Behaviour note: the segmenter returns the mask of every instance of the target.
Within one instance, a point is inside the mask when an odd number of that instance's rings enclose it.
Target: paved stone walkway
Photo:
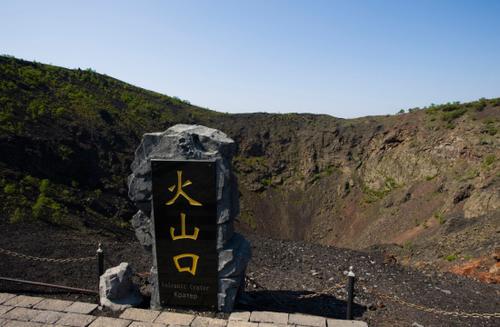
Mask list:
[[[60,300],[4,293],[0,293],[0,327],[13,327],[17,326],[30,327],[68,326],[75,327],[163,327],[171,326],[210,327],[284,327],[288,326],[325,327],[367,327],[366,322],[341,320],[295,313],[283,313],[262,311],[244,312],[235,312],[230,315],[228,320],[212,318],[183,313],[165,312],[133,308],[127,309],[118,318],[98,317],[91,314],[99,307],[95,304]]]

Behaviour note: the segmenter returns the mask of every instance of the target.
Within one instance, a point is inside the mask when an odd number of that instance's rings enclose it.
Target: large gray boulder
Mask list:
[[[203,126],[178,124],[162,132],[144,134],[141,142],[135,152],[135,158],[131,166],[132,172],[128,179],[129,196],[139,209],[131,221],[137,237],[146,250],[152,252],[153,258],[150,281],[152,285],[151,308],[160,308],[158,289],[157,270],[155,266],[154,236],[151,212],[152,202],[151,163],[151,159],[188,160],[216,160],[217,208],[217,249],[219,256],[219,277],[218,310],[227,312],[232,311],[237,295],[244,282],[244,273],[251,254],[250,245],[242,236],[234,233],[233,223],[234,219],[239,213],[239,195],[236,176],[233,174],[231,161],[236,149],[235,142],[220,131]]]

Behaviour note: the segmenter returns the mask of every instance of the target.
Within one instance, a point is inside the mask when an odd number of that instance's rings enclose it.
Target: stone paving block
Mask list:
[[[292,325],[275,324],[271,323],[258,323],[258,327],[287,327],[292,326],[296,327],[298,326]],[[305,327],[307,326],[302,326]]]
[[[116,318],[103,317],[99,317],[91,323],[88,327],[126,327],[130,325],[132,321]]]
[[[258,327],[259,324],[257,323],[240,321],[236,320],[229,320],[228,323],[227,327]]]
[[[41,310],[43,311],[39,311],[38,315],[35,316],[31,321],[43,323],[48,324],[52,324],[59,320],[63,315],[64,313],[53,311],[49,311]]]
[[[154,322],[159,323],[161,323],[169,325],[174,325],[189,326],[192,321],[194,320],[195,316],[191,314],[178,313],[172,312],[162,312],[156,319]]]
[[[34,322],[21,321],[9,320],[11,321],[7,321],[2,327],[44,327],[44,325],[40,323]]]
[[[326,327],[326,318],[320,316],[308,315],[297,313],[293,313],[289,315],[289,318],[288,323],[294,325],[310,326],[315,327]]]
[[[327,326],[330,327],[368,327],[367,323],[363,321],[353,320],[347,320],[331,319],[327,319]]]
[[[232,312],[229,317],[229,320],[244,321],[249,321],[250,315],[251,313],[248,311],[241,311],[239,312]]]
[[[12,309],[13,307],[10,306],[0,305],[0,316],[5,313]]]
[[[17,296],[15,294],[7,293],[0,293],[0,304],[2,304],[7,301]]]
[[[152,322],[159,316],[160,312],[158,311],[141,309],[133,308],[127,308],[120,316],[120,318],[125,319],[127,319],[137,321],[148,322]]]
[[[65,312],[77,313],[84,314],[89,314],[97,308],[98,306],[97,304],[82,302],[74,302],[74,303],[64,309]]]
[[[158,323],[144,322],[138,321],[134,321],[127,327],[167,327],[167,325]],[[171,327],[173,326],[168,326]]]
[[[250,321],[253,322],[271,323],[276,324],[286,325],[288,322],[288,318],[289,314],[287,313],[274,312],[266,311],[253,311],[250,316]]]
[[[223,319],[218,319],[214,318],[197,316],[192,322],[190,326],[193,327],[226,327],[227,323],[227,321]]]
[[[64,313],[60,320],[57,321],[58,326],[59,325],[75,327],[83,327],[87,326],[93,321],[97,318],[95,317],[90,315],[86,315],[74,313]]]
[[[16,307],[2,315],[2,318],[8,320],[13,319],[11,320],[16,320],[27,321],[31,320],[40,312],[37,310],[35,310],[27,308],[20,307]]]
[[[59,311],[61,312],[63,311],[73,303],[72,301],[68,301],[53,299],[45,299],[40,302],[36,304],[33,308],[36,309],[55,311]]]
[[[18,307],[23,307],[30,308],[32,307],[43,300],[43,298],[39,297],[33,297],[29,296],[19,295],[3,303],[3,305],[13,306]]]

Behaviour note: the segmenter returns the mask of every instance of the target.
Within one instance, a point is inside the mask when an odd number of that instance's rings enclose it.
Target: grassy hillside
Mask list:
[[[134,148],[145,131],[163,130],[178,122],[202,122],[208,124],[222,114],[193,106],[186,101],[141,89],[89,70],[73,70],[5,57],[0,57],[0,180],[2,216],[13,221],[38,219],[77,226],[81,223],[81,217],[91,216],[99,220],[113,218],[121,222],[132,210],[126,198],[125,181]]]
[[[491,250],[498,240],[500,193],[500,99],[483,99],[466,104],[454,103],[413,109],[393,115],[346,120],[323,115],[299,114],[223,114],[194,106],[185,101],[141,89],[89,70],[72,70],[0,56],[0,218],[15,223],[46,223],[80,229],[113,228],[118,225],[124,227],[135,210],[126,197],[126,179],[135,148],[144,132],[161,131],[176,123],[196,123],[220,129],[236,140],[239,147],[235,162],[242,198],[240,228],[280,238],[303,239],[319,243],[361,248],[384,243],[397,243],[404,255],[445,259],[481,255]]]

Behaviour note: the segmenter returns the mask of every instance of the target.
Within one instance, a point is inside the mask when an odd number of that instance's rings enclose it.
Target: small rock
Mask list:
[[[492,254],[491,257],[497,261],[499,261],[500,263],[500,248],[496,248]]]
[[[496,262],[495,264],[490,267],[489,272],[491,274],[500,274],[500,262]]]
[[[441,288],[441,292],[442,292],[448,295],[451,295],[452,292],[450,290],[442,289]]]
[[[142,301],[142,297],[137,286],[132,283],[132,277],[133,273],[129,263],[124,262],[117,266],[107,269],[100,278],[99,288],[100,302],[102,306],[109,307],[111,310],[116,311],[123,310],[130,307],[139,305]]]

